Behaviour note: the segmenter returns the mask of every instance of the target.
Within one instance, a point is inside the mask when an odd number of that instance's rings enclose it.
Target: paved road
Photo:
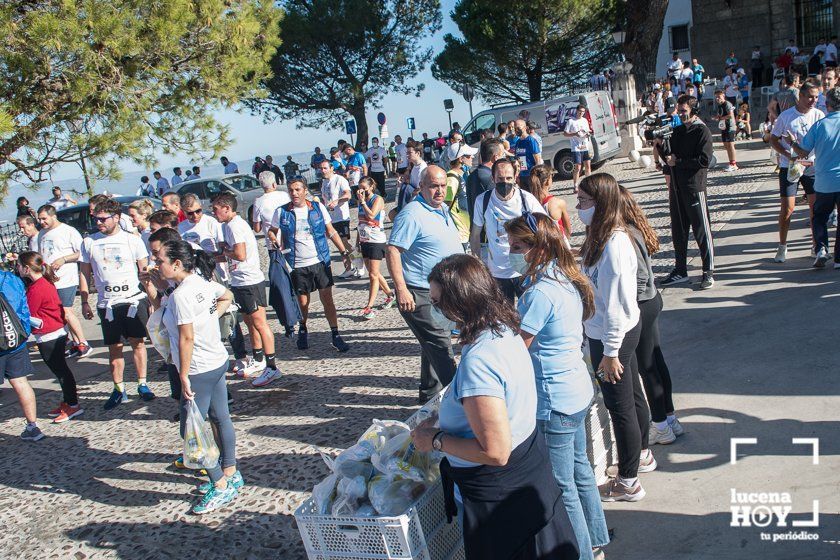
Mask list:
[[[823,542],[838,539],[838,469],[836,377],[840,364],[836,350],[839,270],[810,270],[803,209],[798,210],[790,243],[792,257],[785,265],[773,265],[776,192],[764,151],[739,143],[745,170],[735,175],[712,172],[709,199],[717,232],[718,283],[713,291],[699,292],[693,284],[665,290],[666,309],[662,318],[663,346],[674,376],[677,405],[688,433],[672,446],[654,450],[661,469],[643,478],[649,497],[637,504],[608,505],[607,520],[616,533],[607,557],[620,559],[777,558],[840,558],[840,545]],[[317,305],[310,325],[312,348],[305,355],[281,340],[279,354],[285,378],[259,391],[240,381],[230,381],[240,464],[248,484],[234,507],[198,519],[187,514],[196,478],[166,467],[179,450],[174,402],[164,397],[147,404],[136,399],[107,415],[100,404],[110,390],[104,349],[76,365],[85,417],[59,427],[41,423],[49,438],[34,445],[19,441],[20,412],[7,384],[0,395],[0,447],[3,456],[0,502],[5,528],[0,538],[0,558],[190,558],[292,559],[305,557],[291,514],[326,471],[312,445],[335,451],[351,444],[373,418],[405,418],[416,408],[417,347],[396,310],[383,311],[371,323],[360,320],[357,313],[367,292],[364,281],[353,281],[336,291],[341,327],[353,350],[341,356],[329,347],[326,323]],[[764,543],[754,529],[729,527],[730,490],[791,492],[793,513],[808,512],[812,498],[820,499],[819,539],[813,543]],[[660,233],[664,248],[654,261],[658,273],[666,273],[672,257],[666,205],[659,175],[618,161],[605,167],[633,190]],[[39,360],[34,378],[41,415],[59,399],[58,387]],[[729,465],[729,437],[757,437],[760,441],[734,466]],[[820,465],[812,466],[806,448],[791,446],[790,437],[820,437]],[[168,392],[165,376],[152,376],[152,388],[162,397]],[[85,324],[95,346],[102,340],[94,323]],[[556,187],[573,207],[568,183]],[[692,261],[692,276],[699,277],[699,263]]]

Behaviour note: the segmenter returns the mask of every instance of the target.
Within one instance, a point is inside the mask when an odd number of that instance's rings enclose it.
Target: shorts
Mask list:
[[[2,372],[2,376],[0,380],[4,379],[13,379],[25,377],[33,372],[33,368],[26,345],[24,343],[19,349],[11,353],[0,356],[0,372]]]
[[[65,288],[57,289],[57,291],[62,307],[67,308],[73,307],[75,298],[77,292],[78,286],[74,285]]]
[[[385,257],[387,243],[367,242],[361,242],[361,253],[364,258],[372,260],[383,260]]]
[[[581,164],[585,161],[591,160],[591,156],[587,150],[579,152],[572,152],[574,164]]]
[[[101,323],[103,342],[106,346],[120,344],[123,338],[143,339],[147,336],[146,325],[149,318],[149,299],[143,299],[138,305],[135,317],[128,317],[128,313],[131,306],[129,303],[116,304],[112,307],[113,321],[106,321],[106,308],[98,308],[97,310]]]
[[[295,292],[299,295],[304,295],[333,286],[334,282],[331,270],[331,265],[321,262],[308,266],[294,269],[291,274],[291,279]]]
[[[339,235],[344,238],[350,238],[350,222],[351,221],[347,220],[342,221],[332,222],[332,226]]]
[[[721,141],[727,143],[734,142],[735,140],[735,132],[732,130],[725,130],[721,131]]]
[[[261,282],[253,285],[239,286],[231,286],[231,291],[233,294],[235,302],[243,314],[250,315],[257,311],[259,307],[267,308],[265,282]]]
[[[405,167],[398,167],[397,169],[397,173],[400,174],[404,174],[407,170],[407,166]]]
[[[801,176],[798,182],[790,182],[787,178],[788,168],[784,168],[780,167],[779,172],[779,179],[780,197],[795,197],[798,189],[798,185],[801,184],[806,195],[811,195],[815,194],[814,184],[815,178],[811,176]]]

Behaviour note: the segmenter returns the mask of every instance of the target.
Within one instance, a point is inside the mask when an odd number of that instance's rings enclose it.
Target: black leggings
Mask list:
[[[663,307],[663,300],[658,290],[656,296],[650,300],[639,302],[641,331],[638,345],[635,352],[637,360],[639,372],[643,382],[653,422],[665,422],[667,414],[675,410],[672,398],[672,383],[669,370],[661,349],[658,322],[658,317]]]
[[[624,369],[621,380],[614,384],[607,382],[599,382],[606,407],[609,411],[618,453],[618,474],[624,478],[635,478],[638,472],[641,450],[647,448],[650,417],[648,405],[644,397],[641,381],[638,374],[635,352],[641,330],[641,321],[633,328],[625,334],[617,356]],[[603,343],[599,340],[589,338],[590,357],[593,367],[597,369],[603,357]]]
[[[63,402],[71,406],[78,406],[78,398],[76,382],[73,374],[66,363],[65,354],[67,339],[67,335],[64,335],[59,338],[38,343],[39,352],[46,365],[56,377],[60,385],[63,396]]]

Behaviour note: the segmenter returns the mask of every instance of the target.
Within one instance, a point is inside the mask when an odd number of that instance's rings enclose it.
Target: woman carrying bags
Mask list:
[[[234,428],[229,414],[225,376],[228,367],[229,355],[221,339],[218,316],[225,311],[232,301],[232,293],[217,282],[208,281],[196,272],[200,270],[209,272],[215,268],[215,261],[203,251],[194,249],[187,241],[164,241],[155,260],[160,276],[177,284],[166,303],[162,321],[170,340],[171,359],[177,368],[181,383],[180,434],[184,436],[190,401],[194,401],[203,419],[208,419],[213,426],[220,450],[220,461],[207,469],[211,481],[200,486],[204,497],[192,510],[196,514],[207,513],[223,506],[235,499],[244,481],[236,466]]]
[[[518,301],[518,310],[521,317],[520,334],[530,353],[536,380],[537,396],[537,422],[545,437],[555,479],[562,491],[562,497],[580,548],[580,560],[592,560],[594,550],[609,544],[609,535],[594,473],[587,455],[586,419],[594,396],[593,384],[581,350],[583,342],[583,321],[594,315],[594,296],[588,278],[581,272],[561,231],[553,219],[545,215],[529,213],[504,224],[509,236],[511,265],[522,275],[525,291]]]
[[[589,228],[580,252],[583,271],[589,278],[594,290],[595,314],[584,322],[592,364],[596,371],[606,406],[609,410],[618,452],[618,476],[601,487],[601,500],[606,501],[640,501],[646,494],[638,479],[638,473],[655,471],[656,462],[647,446],[650,416],[634,357],[641,333],[640,314],[637,299],[637,260],[633,244],[623,218],[623,201],[618,184],[610,174],[599,173],[584,178],[579,185],[577,210],[581,221]]]
[[[46,265],[40,253],[28,251],[20,254],[18,258],[18,273],[26,285],[26,296],[33,328],[32,332],[38,345],[39,352],[44,362],[57,379],[62,389],[62,401],[57,408],[49,412],[49,416],[54,418],[53,423],[64,423],[82,414],[84,410],[79,406],[76,381],[72,372],[65,361],[65,352],[67,337],[65,326],[64,311],[55,284],[57,278],[51,266]]]

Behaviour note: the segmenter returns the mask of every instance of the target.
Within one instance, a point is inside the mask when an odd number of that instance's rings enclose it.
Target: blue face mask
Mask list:
[[[524,253],[509,253],[509,260],[511,268],[520,274],[524,276],[527,272],[530,266],[530,264],[526,261]]]
[[[431,304],[431,312],[430,312],[432,320],[436,325],[443,327],[447,327],[452,324],[452,321],[443,314],[437,306]]]

